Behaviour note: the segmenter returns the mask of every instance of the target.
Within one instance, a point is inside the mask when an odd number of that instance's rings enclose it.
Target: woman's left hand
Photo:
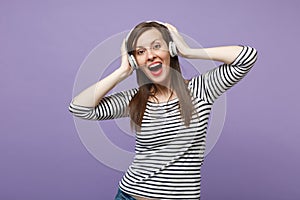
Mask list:
[[[183,38],[179,33],[175,26],[171,25],[172,24],[165,23],[165,25],[168,29],[175,44],[177,48],[178,52],[179,55],[183,57],[188,57],[190,48],[187,44]]]

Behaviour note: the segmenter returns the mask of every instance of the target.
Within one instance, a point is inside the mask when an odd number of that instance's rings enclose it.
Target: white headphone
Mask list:
[[[134,70],[138,69],[138,65],[134,57],[134,55],[129,53],[128,48],[128,39],[134,29],[134,27],[128,34],[126,37],[125,42],[126,52],[127,50],[128,60],[130,65],[133,69]],[[177,53],[177,49],[175,43],[171,40],[169,43],[169,47],[168,45],[170,56],[173,57],[174,57],[178,55]],[[156,22],[164,27],[168,30],[168,28],[162,22],[158,21],[146,21],[146,23]],[[170,33],[170,36],[172,39],[171,35]]]

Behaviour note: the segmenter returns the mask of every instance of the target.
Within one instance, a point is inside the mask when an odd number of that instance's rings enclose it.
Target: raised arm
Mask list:
[[[76,96],[74,98],[72,102],[74,105],[86,107],[93,107],[97,106],[102,98],[112,89],[120,82],[130,75],[132,73],[132,69],[129,65],[127,56],[125,48],[125,45],[124,40],[121,48],[122,58],[121,66],[112,73],[103,79],[84,90]]]
[[[121,48],[122,55],[122,59],[121,66],[116,70],[105,78],[87,88],[80,93],[76,96],[74,98],[70,104],[69,110],[74,116],[79,117],[84,119],[95,120],[103,120],[123,117],[127,115],[127,107],[131,98],[132,98],[137,91],[138,90],[134,89],[117,93],[107,96],[105,96],[109,91],[121,81],[128,77],[132,73],[132,69],[129,65],[126,51],[125,50],[124,41]]]
[[[180,56],[187,58],[196,59],[204,59],[218,61],[224,63],[219,66],[205,73],[198,77],[194,78],[191,82],[191,87],[193,90],[194,95],[207,101],[211,103],[216,99],[223,93],[234,85],[242,79],[249,71],[252,67],[256,61],[257,57],[257,52],[254,48],[247,46],[224,46],[209,48],[205,48],[193,49],[188,46],[184,40],[175,27],[169,24],[166,24],[171,33],[173,39],[177,47]]]
[[[179,52],[180,56],[191,59],[199,59],[212,60],[222,62],[225,64],[231,64],[237,57],[243,48],[242,46],[224,46],[209,48],[190,48],[186,43],[183,38],[179,33],[178,31],[173,25],[169,24],[165,24],[169,30]]]

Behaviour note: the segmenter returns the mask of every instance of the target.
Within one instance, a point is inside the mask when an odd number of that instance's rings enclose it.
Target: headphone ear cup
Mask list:
[[[177,55],[177,49],[175,43],[172,41],[170,41],[169,44],[169,52],[171,56],[172,57],[178,56]]]
[[[138,69],[138,66],[136,61],[133,55],[128,54],[128,60],[130,65],[133,69],[134,70]]]

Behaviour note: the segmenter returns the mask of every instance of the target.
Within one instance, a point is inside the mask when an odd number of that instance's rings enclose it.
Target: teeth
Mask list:
[[[149,69],[151,69],[157,67],[159,65],[161,65],[161,63],[158,63],[154,64],[150,66],[149,65]]]
[[[149,67],[150,72],[151,71],[155,71],[159,70],[162,66],[162,64],[160,63],[156,63],[158,64],[154,64],[150,66]]]
[[[159,70],[162,66],[162,64],[160,63],[153,63],[155,64],[151,65],[148,67],[150,71],[155,71]]]

